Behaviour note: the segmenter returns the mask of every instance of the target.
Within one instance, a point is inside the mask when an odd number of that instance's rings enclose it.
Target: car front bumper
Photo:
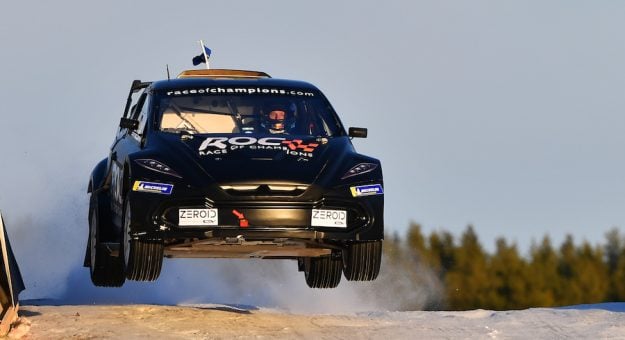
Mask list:
[[[343,194],[346,190],[338,190],[334,192],[313,191],[298,197],[256,197],[235,198],[217,193],[202,195],[189,195],[182,193],[167,195],[139,192],[131,192],[132,232],[139,237],[175,239],[222,239],[239,236],[247,240],[259,240],[284,239],[321,242],[336,241],[379,240],[384,238],[383,215],[384,195],[357,197],[350,197]],[[178,209],[207,209],[218,209],[219,223],[215,226],[179,226]],[[329,227],[311,226],[312,209],[341,210],[348,212],[346,227]],[[246,219],[244,224],[241,215]]]

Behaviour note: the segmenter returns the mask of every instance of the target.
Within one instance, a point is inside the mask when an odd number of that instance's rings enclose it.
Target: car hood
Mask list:
[[[253,182],[276,183],[290,182],[312,184],[317,180],[327,166],[329,159],[339,163],[352,146],[347,138],[326,138],[283,136],[278,137],[269,135],[265,136],[236,135],[222,136],[164,136],[168,145],[172,148],[173,154],[183,158],[185,163],[191,162],[204,173],[219,183]]]

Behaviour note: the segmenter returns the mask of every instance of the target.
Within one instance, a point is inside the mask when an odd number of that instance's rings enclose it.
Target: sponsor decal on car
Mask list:
[[[113,162],[111,168],[111,194],[113,198],[114,202],[116,202],[118,206],[122,207],[123,203],[123,172],[120,166],[115,162]]]
[[[170,195],[173,191],[174,185],[170,184],[157,183],[153,182],[141,181],[135,181],[133,187],[133,191],[154,193]]]
[[[281,143],[289,148],[289,149],[293,151],[300,150],[307,152],[313,152],[315,149],[319,144],[317,143],[305,143],[304,144],[302,140],[285,140]]]
[[[301,89],[283,88],[250,87],[207,87],[203,88],[196,88],[176,90],[167,91],[166,96],[181,96],[203,94],[226,94],[271,95],[283,95],[294,96],[313,97],[316,95],[312,92],[306,91]]]
[[[319,146],[319,143],[305,143],[300,139],[289,139],[281,137],[270,137],[260,138],[241,136],[232,138],[224,137],[208,137],[202,143],[199,148],[199,152],[200,156],[218,155],[226,154],[230,151],[246,149],[255,150],[278,150],[292,156],[312,158],[314,150]]]
[[[179,226],[214,226],[218,225],[218,209],[188,209],[181,208],[179,211]]]
[[[347,228],[347,211],[343,210],[314,209],[313,208],[311,219],[311,226],[326,227],[334,227]]]
[[[353,197],[357,197],[375,195],[380,195],[384,194],[382,185],[380,184],[371,184],[373,185],[368,185],[356,186],[350,187],[350,190]]]
[[[244,214],[233,208],[232,213],[238,218],[239,222],[239,226],[243,228],[245,228],[249,227],[249,221],[246,219]]]

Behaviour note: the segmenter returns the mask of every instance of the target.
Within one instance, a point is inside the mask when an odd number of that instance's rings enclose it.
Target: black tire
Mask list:
[[[342,260],[334,258],[330,256],[324,257],[304,258],[304,272],[307,285],[311,288],[336,288],[340,282],[341,278]]]
[[[347,280],[352,281],[371,281],[377,278],[380,270],[382,253],[382,240],[377,241],[362,241],[349,244],[343,252],[343,260],[344,266],[343,271]]]
[[[138,281],[154,281],[159,277],[162,267],[164,252],[164,245],[162,240],[144,240],[130,237],[131,233],[131,212],[129,199],[127,198],[124,207],[123,224],[122,251],[120,251],[124,260],[127,279]]]
[[[88,239],[89,255],[90,276],[94,286],[105,287],[120,287],[124,284],[125,280],[124,263],[120,257],[112,256],[109,251],[100,244],[100,232],[102,227],[104,227],[103,222],[100,218],[98,200],[92,195],[90,200],[89,215],[89,241]]]

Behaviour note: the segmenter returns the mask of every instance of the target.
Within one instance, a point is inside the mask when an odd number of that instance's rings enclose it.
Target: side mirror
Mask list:
[[[125,118],[121,118],[119,125],[121,128],[125,128],[130,130],[134,130],[138,128],[139,124],[139,121],[134,119]]]
[[[367,128],[354,127],[350,127],[348,133],[349,137],[356,138],[366,138],[367,136]]]

